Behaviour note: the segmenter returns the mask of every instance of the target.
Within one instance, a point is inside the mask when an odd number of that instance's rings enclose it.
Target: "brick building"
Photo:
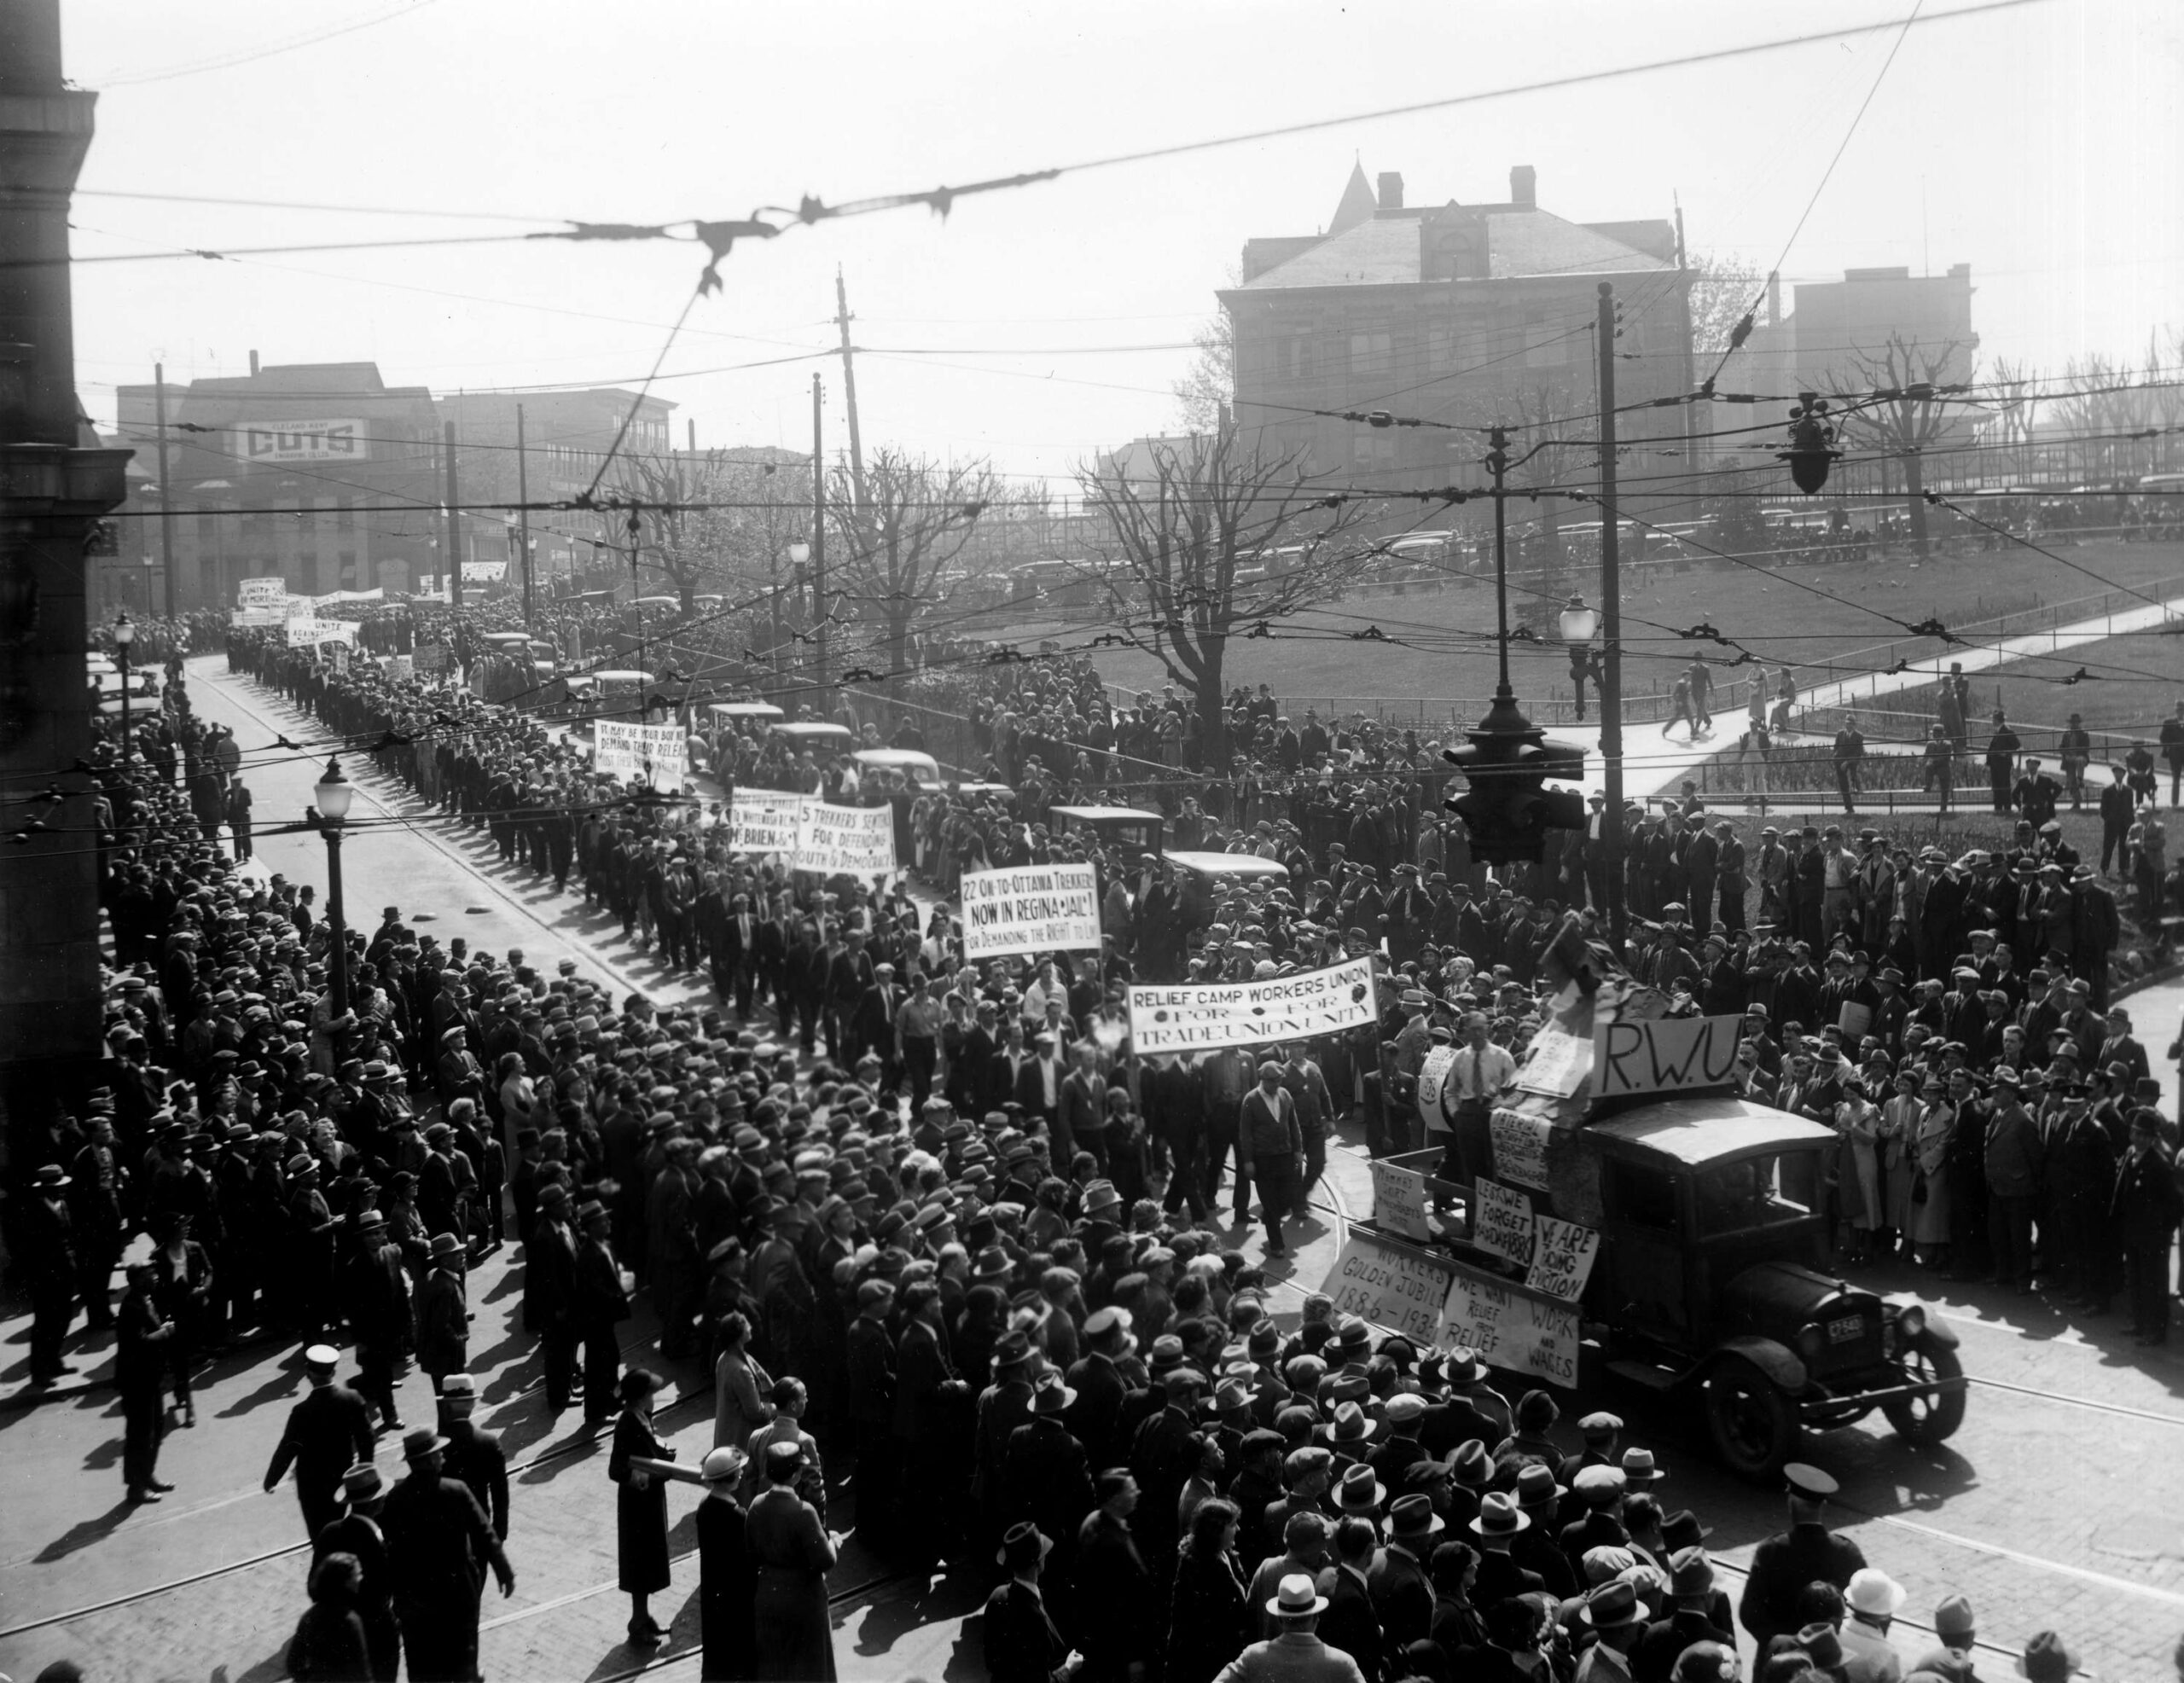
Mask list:
[[[1688,282],[1674,223],[1662,219],[1575,223],[1540,207],[1533,168],[1514,167],[1506,202],[1407,206],[1400,174],[1380,174],[1377,194],[1356,166],[1327,229],[1319,235],[1250,239],[1244,247],[1240,284],[1217,294],[1234,330],[1237,424],[1263,449],[1306,451],[1311,472],[1393,489],[1477,480],[1478,436],[1425,428],[1374,428],[1309,412],[1359,409],[1462,424],[1548,422],[1560,416],[1589,416],[1595,408],[1594,334],[1599,281],[1612,279],[1624,308],[1618,398],[1625,404],[1691,389]],[[1624,439],[1681,438],[1687,412],[1671,409],[1624,417]]]

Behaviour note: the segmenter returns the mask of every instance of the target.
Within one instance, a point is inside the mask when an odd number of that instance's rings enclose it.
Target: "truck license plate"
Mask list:
[[[1856,1315],[1833,1320],[1827,1326],[1831,1343],[1845,1343],[1856,1341],[1862,1336],[1863,1322],[1861,1317]]]

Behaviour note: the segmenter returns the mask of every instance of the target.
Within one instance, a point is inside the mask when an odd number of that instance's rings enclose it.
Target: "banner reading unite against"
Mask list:
[[[999,955],[1054,950],[1099,950],[1101,935],[1096,873],[1093,865],[1057,863],[964,873],[961,879],[962,928],[966,958],[974,960]]]
[[[1344,1031],[1377,1020],[1371,960],[1361,959],[1329,967],[1258,982],[1214,984],[1134,985],[1130,988],[1129,1007],[1133,1047],[1141,1054],[1175,1053],[1307,1038]]]
[[[839,806],[815,800],[808,804],[804,812],[798,849],[793,859],[793,868],[828,875],[843,874],[862,877],[893,876],[897,870],[892,806],[869,808]]]
[[[686,740],[679,725],[647,725],[619,721],[600,720],[595,723],[595,770],[607,776],[648,778],[654,788],[680,788],[686,777]]]
[[[732,851],[751,855],[793,856],[799,849],[804,811],[816,798],[787,792],[739,787],[733,791],[729,815],[729,843]]]

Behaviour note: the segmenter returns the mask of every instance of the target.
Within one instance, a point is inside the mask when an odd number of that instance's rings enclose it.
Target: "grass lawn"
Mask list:
[[[1789,663],[1804,688],[1827,680],[1831,661],[1850,671],[1888,667],[1902,658],[1931,659],[1943,646],[1904,635],[1880,615],[1914,624],[1931,616],[1955,628],[2061,604],[2064,622],[2095,612],[2101,584],[2020,546],[1919,564],[1902,558],[1779,569],[1707,562],[1679,574],[1648,569],[1624,584],[1625,694],[1635,701],[1667,690],[1696,653],[1730,659],[1730,652],[1670,635],[1704,620],[1750,647],[1770,664]],[[1287,622],[1300,636],[1233,641],[1227,654],[1228,684],[1269,685],[1296,717],[1305,706],[1472,723],[1496,685],[1492,582],[1463,580],[1398,595],[1380,591],[1328,603]],[[2184,544],[2100,543],[2059,552],[2115,583],[2184,595]],[[2046,705],[2024,704],[2025,717],[2059,723],[2073,705],[2093,719],[2088,703],[2118,711],[2117,725],[2160,717],[2175,699],[2152,684],[2114,685],[2095,702],[2094,684],[2067,690],[2036,684]],[[1566,656],[1558,648],[1518,643],[1512,647],[1512,684],[1539,723],[1565,717],[1571,691]],[[972,635],[1027,644],[1044,635],[1069,645],[1102,630],[1089,609],[1072,618],[964,627]],[[2184,645],[2150,636],[2118,639],[2115,650],[2087,648],[2086,661],[2184,671]],[[1135,650],[1101,650],[1095,663],[1108,683],[1157,691],[1167,676],[1154,659]],[[1716,682],[1716,714],[1742,707],[1733,672]],[[1352,641],[1348,635],[1371,624],[1397,642]],[[1482,640],[1470,647],[1451,647],[1451,633]],[[1984,702],[1992,682],[1980,681],[1974,691]],[[1525,600],[1512,589],[1513,616]],[[2006,629],[2032,630],[2029,618]]]

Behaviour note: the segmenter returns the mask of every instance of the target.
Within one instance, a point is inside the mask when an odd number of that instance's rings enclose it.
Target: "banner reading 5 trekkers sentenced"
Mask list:
[[[1343,1031],[1377,1020],[1371,961],[1362,958],[1330,967],[1261,981],[1220,984],[1132,985],[1128,996],[1133,1048],[1141,1055],[1281,1042]]]
[[[1096,873],[1093,865],[1057,863],[964,873],[961,878],[962,927],[965,956],[973,960],[1001,955],[1045,951],[1100,950],[1101,934]]]

